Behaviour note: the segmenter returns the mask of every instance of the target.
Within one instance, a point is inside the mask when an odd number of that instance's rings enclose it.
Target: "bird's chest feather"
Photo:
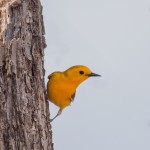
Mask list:
[[[48,88],[48,96],[51,101],[55,104],[60,107],[65,107],[69,105],[70,105],[71,101],[71,96],[75,93],[76,87],[72,84],[66,80],[62,80],[55,78],[57,79],[53,79],[52,81],[52,79],[48,81],[47,90]]]

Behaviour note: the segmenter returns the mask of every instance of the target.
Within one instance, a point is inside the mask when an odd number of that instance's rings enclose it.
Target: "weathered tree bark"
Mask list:
[[[52,134],[49,119],[49,107],[46,95],[44,80],[44,49],[46,45],[44,37],[44,30],[42,12],[42,8],[39,0],[0,0],[0,150],[53,150],[52,138]]]

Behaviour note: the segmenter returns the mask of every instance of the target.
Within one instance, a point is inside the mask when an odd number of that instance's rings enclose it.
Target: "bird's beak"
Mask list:
[[[91,74],[87,74],[87,76],[92,77],[101,77],[101,75],[94,73],[89,73]]]

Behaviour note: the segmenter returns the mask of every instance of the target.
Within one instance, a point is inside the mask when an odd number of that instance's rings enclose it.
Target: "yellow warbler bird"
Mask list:
[[[47,86],[47,90],[48,96],[51,102],[58,106],[59,108],[59,110],[56,116],[52,119],[50,120],[52,121],[58,116],[61,114],[63,109],[69,105],[73,101],[75,97],[76,89],[79,85],[81,83],[85,80],[89,78],[90,77],[95,77],[102,76],[97,74],[96,74],[91,71],[88,67],[80,65],[76,65],[76,66],[71,67],[65,71],[63,72],[58,72],[60,71],[54,72],[48,76],[49,82],[48,80]]]

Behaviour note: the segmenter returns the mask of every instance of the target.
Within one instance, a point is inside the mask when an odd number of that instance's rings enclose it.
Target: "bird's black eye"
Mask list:
[[[81,75],[84,74],[84,71],[79,71],[79,72]]]

